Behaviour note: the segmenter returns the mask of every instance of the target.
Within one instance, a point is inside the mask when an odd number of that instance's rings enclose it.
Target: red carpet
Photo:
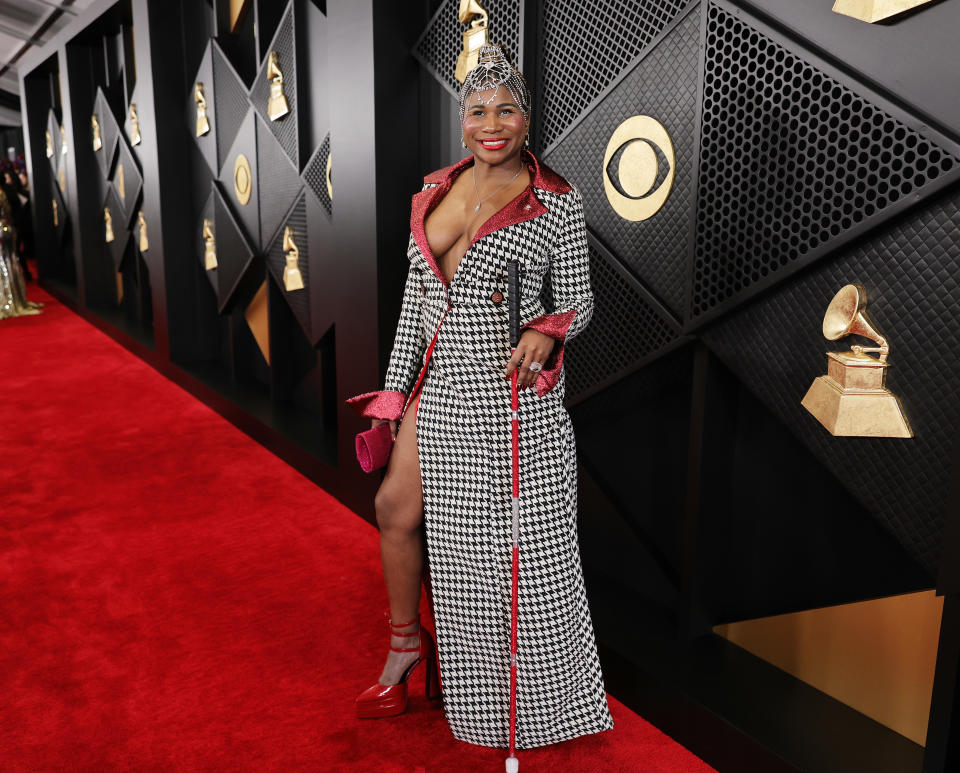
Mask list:
[[[31,287],[32,299],[48,301],[45,315],[0,322],[0,749],[1,771],[369,771],[407,773],[502,771],[504,752],[460,743],[451,736],[440,709],[424,701],[421,667],[409,712],[395,719],[359,721],[352,714],[352,700],[378,676],[388,639],[381,612],[386,608],[375,529],[171,382],[58,303]],[[521,771],[710,771],[708,766],[612,698],[613,731],[520,754]]]

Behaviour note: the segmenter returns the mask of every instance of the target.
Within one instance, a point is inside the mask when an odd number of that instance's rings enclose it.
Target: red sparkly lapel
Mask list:
[[[554,193],[563,194],[571,190],[571,186],[559,175],[540,163],[532,153],[523,150],[523,158],[532,173],[531,184],[514,199],[483,223],[471,242],[470,247],[494,231],[527,221],[546,213],[548,209],[537,197],[533,189],[538,189]],[[431,250],[425,234],[425,220],[450,189],[460,173],[473,164],[474,158],[470,156],[451,166],[435,171],[424,178],[424,183],[435,183],[433,187],[421,191],[413,196],[411,212],[411,231],[415,241],[428,264],[443,284],[448,284]]]

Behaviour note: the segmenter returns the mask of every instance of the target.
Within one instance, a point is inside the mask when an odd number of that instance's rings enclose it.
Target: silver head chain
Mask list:
[[[466,101],[469,96],[476,93],[481,102],[488,105],[492,102],[499,86],[505,86],[524,115],[525,120],[529,121],[530,105],[530,93],[523,76],[507,58],[500,46],[495,44],[486,44],[480,47],[478,65],[468,73],[461,87],[459,97],[459,109],[461,125],[464,121],[466,110]],[[490,92],[489,99],[483,100],[482,92]]]

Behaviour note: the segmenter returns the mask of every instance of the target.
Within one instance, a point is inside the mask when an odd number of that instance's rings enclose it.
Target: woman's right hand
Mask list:
[[[397,420],[386,420],[373,418],[372,420],[371,429],[376,427],[384,423],[389,423],[391,435],[394,441],[396,440],[397,432]]]

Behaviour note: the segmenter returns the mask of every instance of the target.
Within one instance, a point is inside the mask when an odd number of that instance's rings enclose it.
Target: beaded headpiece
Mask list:
[[[485,44],[480,48],[477,66],[468,73],[461,87],[459,97],[459,110],[461,123],[463,123],[466,110],[465,106],[466,100],[471,94],[491,91],[490,97],[486,100],[480,100],[489,105],[494,99],[496,90],[502,85],[506,87],[526,119],[529,119],[530,105],[530,93],[523,76],[507,58],[501,47],[495,44]]]

